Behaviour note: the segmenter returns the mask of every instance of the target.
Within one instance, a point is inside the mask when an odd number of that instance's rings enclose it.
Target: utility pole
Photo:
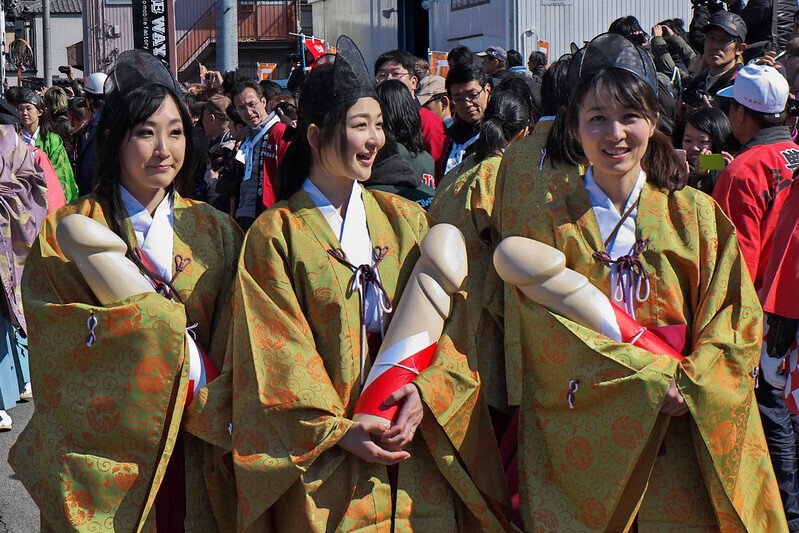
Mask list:
[[[238,66],[238,27],[237,4],[237,0],[216,0],[216,44],[217,70],[223,73],[228,71],[235,70]]]
[[[52,75],[50,55],[51,20],[50,15],[50,0],[42,0],[43,16],[43,72],[44,84],[47,88],[52,86]]]

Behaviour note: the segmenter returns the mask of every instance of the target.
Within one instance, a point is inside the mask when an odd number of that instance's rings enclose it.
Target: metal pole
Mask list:
[[[42,0],[43,16],[43,72],[44,84],[47,88],[52,86],[52,74],[50,56],[50,34],[51,30],[50,7],[50,0]]]
[[[223,73],[228,71],[235,70],[238,66],[238,31],[237,0],[216,0],[216,44],[217,70]]]

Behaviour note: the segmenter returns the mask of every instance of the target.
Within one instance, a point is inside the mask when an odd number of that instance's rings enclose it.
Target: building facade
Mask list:
[[[238,0],[238,44],[239,67],[254,76],[259,63],[273,62],[281,66],[287,77],[289,67],[285,56],[298,50],[297,38],[291,34],[303,29],[310,20],[301,18],[302,25],[297,25],[298,13],[303,13],[304,0]],[[214,0],[173,0],[176,68],[180,81],[193,81],[199,78],[199,64],[213,70],[216,65],[216,4]],[[107,70],[119,54],[134,47],[132,0],[82,0],[84,5],[84,32],[86,36],[83,46],[88,72]]]
[[[550,57],[555,58],[568,52],[571,41],[578,44],[606,30],[612,21],[621,16],[636,15],[645,29],[664,19],[682,18],[687,28],[692,16],[690,0],[396,0],[308,0],[313,9],[314,28],[317,36],[333,41],[341,34],[347,34],[358,43],[367,61],[373,61],[381,52],[400,47],[424,58],[428,48],[437,51],[447,51],[458,45],[465,45],[476,52],[493,45],[519,50],[525,58],[536,49],[538,40],[549,42]]]
[[[49,60],[50,59],[51,76],[55,79],[59,77],[58,67],[76,63],[69,58],[69,47],[82,40],[83,30],[81,0],[50,0],[51,23]],[[24,0],[15,4],[15,10],[6,10],[6,19],[9,23],[6,29],[5,42],[6,48],[16,38],[25,39],[29,44],[34,54],[34,60],[30,69],[23,73],[23,79],[37,80],[44,77],[44,61],[42,0]],[[13,65],[6,64],[6,82],[12,85],[17,85],[17,72]],[[78,68],[73,71],[76,77],[82,76],[82,71]]]

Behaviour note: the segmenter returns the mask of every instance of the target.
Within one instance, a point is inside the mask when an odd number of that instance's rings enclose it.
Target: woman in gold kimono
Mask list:
[[[192,119],[179,97],[179,85],[158,59],[139,50],[122,53],[106,86],[106,106],[99,126],[98,163],[93,194],[48,216],[25,266],[23,296],[29,330],[32,383],[39,392],[33,417],[10,452],[10,463],[41,511],[41,526],[44,531],[231,531],[233,515],[221,502],[236,492],[215,474],[213,447],[183,430],[184,407],[215,364],[222,365],[230,315],[228,297],[242,236],[231,219],[207,205],[182,198],[180,194],[191,174]],[[112,230],[127,246],[127,256],[156,289],[102,306],[76,264],[67,259],[56,238],[59,221],[71,214],[81,214]],[[203,374],[192,357],[189,342],[204,351]]]
[[[501,328],[486,309],[495,303],[486,300],[496,293],[485,286],[494,280],[492,260],[495,238],[492,219],[496,190],[496,177],[505,149],[525,136],[529,128],[532,109],[528,102],[531,98],[525,82],[519,79],[522,95],[505,88],[505,82],[498,85],[490,99],[481,123],[481,131],[473,154],[451,170],[440,182],[428,212],[437,223],[448,223],[457,227],[464,235],[468,254],[469,274],[464,291],[466,295],[468,320],[462,322],[463,331],[452,331],[453,335],[469,337],[469,353],[480,372],[482,392],[490,408],[500,437],[504,426],[503,421],[509,411],[507,397]]]
[[[502,516],[503,486],[495,448],[479,449],[488,419],[478,397],[479,377],[444,331],[431,366],[390,398],[401,406],[394,425],[353,422],[353,410],[376,349],[393,303],[397,301],[419,254],[419,243],[429,227],[425,212],[416,204],[388,193],[363,189],[375,157],[384,142],[381,113],[368,70],[356,46],[345,36],[337,41],[337,56],[323,56],[312,68],[299,101],[300,121],[295,139],[281,166],[279,192],[282,200],[258,218],[247,235],[235,284],[231,341],[222,377],[231,379],[233,460],[239,497],[239,524],[244,530],[311,531],[417,531],[498,530],[502,527],[491,511]],[[205,406],[211,419],[224,409],[225,388],[211,386]],[[487,476],[472,468],[481,459],[485,461]],[[363,328],[368,333],[369,345],[361,341]]]
[[[782,531],[787,530],[754,399],[761,328],[759,304],[738,249],[733,226],[708,196],[684,186],[687,175],[666,137],[657,130],[657,83],[651,58],[622,37],[605,34],[592,41],[572,61],[571,78],[576,86],[568,116],[569,133],[588,170],[572,194],[552,195],[542,186],[527,201],[541,206],[531,220],[519,220],[519,234],[560,249],[566,256],[566,266],[580,273],[644,326],[658,333],[686,357],[684,361],[656,355],[626,343],[618,343],[532,303],[517,290],[505,304],[505,317],[515,314],[522,327],[513,345],[522,364],[518,454],[522,518],[527,531],[624,531],[637,526],[639,531]]]

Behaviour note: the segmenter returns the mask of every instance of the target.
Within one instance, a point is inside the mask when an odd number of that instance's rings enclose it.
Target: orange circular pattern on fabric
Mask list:
[[[61,402],[61,389],[59,380],[54,376],[47,374],[42,374],[42,380],[43,386],[41,387],[41,391],[47,403],[53,407],[58,407]]]
[[[117,404],[114,400],[107,396],[97,396],[91,400],[88,409],[87,420],[91,428],[98,433],[107,433],[112,431],[118,427],[120,420],[120,415]]]
[[[606,510],[600,501],[594,498],[587,498],[580,503],[580,518],[586,526],[592,529],[600,529],[606,524]]]
[[[566,359],[570,348],[568,336],[564,333],[556,333],[549,336],[544,340],[543,353],[544,356],[549,362],[557,364],[562,364]]]
[[[139,390],[145,393],[152,394],[162,391],[170,382],[168,374],[170,369],[164,360],[154,356],[149,356],[142,359],[136,366],[134,370],[135,383]]]
[[[538,530],[557,531],[559,522],[556,514],[548,510],[540,509],[535,512],[533,519],[536,529]]]
[[[442,505],[444,504],[449,493],[448,489],[448,485],[445,484],[438,470],[427,472],[424,476],[421,485],[421,493],[428,504],[435,505]]]
[[[584,471],[589,469],[593,462],[593,450],[589,441],[582,437],[574,437],[566,444],[566,455],[571,465],[578,471]]]
[[[137,479],[137,472],[135,472],[133,467],[129,464],[117,464],[112,469],[112,476],[118,488],[124,491],[128,491]]]
[[[630,450],[636,449],[641,443],[644,438],[644,430],[641,424],[636,420],[626,416],[622,416],[615,420],[611,427],[613,433],[612,436],[614,442],[622,448]]]
[[[680,487],[669,490],[666,500],[670,503],[665,507],[665,512],[670,520],[677,523],[681,523],[687,518],[694,514],[693,494],[686,488]]]
[[[94,505],[91,497],[88,492],[75,490],[68,493],[64,501],[65,514],[69,523],[74,526],[81,526],[86,524],[91,521],[95,513]]]
[[[736,444],[737,438],[737,428],[733,420],[725,420],[718,424],[714,429],[710,438],[709,446],[713,454],[718,455],[725,455],[730,453]]]

